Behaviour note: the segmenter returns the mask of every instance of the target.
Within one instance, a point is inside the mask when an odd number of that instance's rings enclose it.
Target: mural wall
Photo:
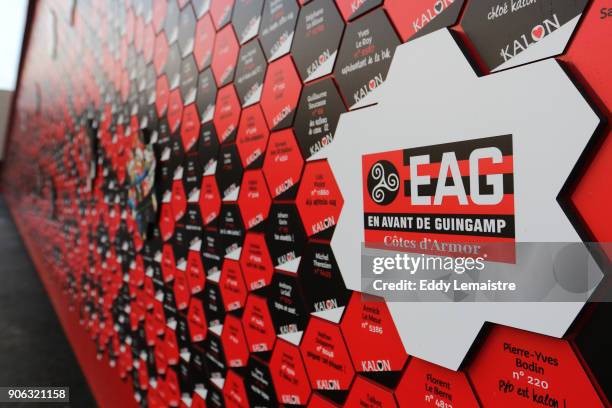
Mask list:
[[[396,47],[448,29],[480,78],[547,58],[555,58],[601,120],[559,201],[578,221],[582,241],[612,242],[611,189],[612,139],[610,135],[612,7],[607,1],[473,0],[120,0],[37,1],[19,84],[2,181],[5,197],[100,404],[153,407],[248,407],[300,406],[319,407],[610,407],[612,343],[607,334],[612,309],[608,303],[588,304],[562,339],[495,324],[486,324],[457,372],[408,354],[386,303],[351,290],[330,243],[345,202],[363,197],[344,197],[325,155],[343,113],[359,111],[385,82]],[[612,252],[607,245],[598,255],[605,272]],[[450,331],[437,343],[438,348],[454,340]]]

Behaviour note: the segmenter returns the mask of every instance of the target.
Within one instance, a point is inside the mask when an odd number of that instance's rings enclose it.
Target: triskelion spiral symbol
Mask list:
[[[368,190],[373,201],[377,204],[386,205],[393,201],[395,198],[399,189],[399,177],[395,168],[391,163],[385,160],[381,160],[372,166],[368,179]]]

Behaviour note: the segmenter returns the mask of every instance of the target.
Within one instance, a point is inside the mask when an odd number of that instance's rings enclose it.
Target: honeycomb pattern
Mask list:
[[[479,31],[476,0],[401,1],[397,0],[135,0],[102,2],[46,0],[38,2],[22,70],[2,187],[31,252],[44,257],[44,272],[78,313],[82,336],[95,344],[100,364],[110,365],[134,397],[121,405],[151,407],[216,407],[277,406],[344,407],[609,406],[612,390],[604,361],[610,361],[612,345],[604,334],[605,308],[592,306],[564,339],[554,339],[500,326],[489,326],[460,371],[453,372],[407,355],[384,302],[346,289],[329,243],[345,200],[326,161],[307,160],[331,142],[341,114],[353,108],[384,81],[396,46],[448,26],[483,76],[500,63],[488,48],[491,26]],[[575,2],[583,13],[571,43],[555,56],[605,118],[610,119],[610,58],[599,50],[610,49],[612,9],[602,0]],[[583,225],[584,240],[607,242],[611,238],[609,177],[612,152],[609,124],[602,127],[570,198]],[[486,1],[492,20],[502,15],[495,1]],[[330,310],[339,313],[335,322],[325,318]],[[546,34],[535,26],[534,42]]]

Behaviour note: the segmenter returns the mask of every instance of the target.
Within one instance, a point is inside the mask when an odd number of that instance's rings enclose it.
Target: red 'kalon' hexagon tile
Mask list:
[[[271,316],[268,307],[266,299],[257,295],[249,294],[242,318],[242,322],[250,353],[258,353],[272,351],[276,336]]]
[[[243,245],[240,257],[240,262],[244,277],[246,286],[249,291],[255,290],[270,284],[274,270],[272,262],[263,233],[247,232]]]
[[[308,408],[339,408],[340,406],[329,400],[317,393],[313,393],[313,394],[308,404]]]
[[[235,137],[239,121],[241,110],[239,100],[233,85],[230,84],[219,90],[217,96],[217,103],[214,114],[213,120],[216,130],[218,139],[222,143],[226,141],[231,141]]]
[[[171,244],[164,244],[162,248],[162,253],[161,266],[162,274],[164,282],[169,282],[173,280],[175,275],[175,261],[174,252],[173,248]]]
[[[200,72],[210,65],[212,58],[214,42],[216,33],[210,16],[207,14],[199,20],[196,26],[196,30],[194,42],[194,49],[193,53]]]
[[[508,327],[494,326],[486,337],[480,349],[467,369],[472,384],[483,406],[510,407],[523,406],[528,400],[531,406],[557,406],[604,407],[602,403],[570,345],[566,340],[541,335]]]
[[[303,165],[303,160],[292,129],[286,129],[271,134],[263,165],[263,170],[271,196],[276,199],[287,198],[295,194],[296,186],[299,182],[301,176]]]
[[[243,307],[247,296],[247,291],[239,262],[231,259],[225,259],[223,263],[222,269],[219,281],[219,285],[225,310],[229,312]]]
[[[285,128],[291,126],[302,87],[302,83],[293,63],[291,56],[289,55],[275,61],[269,65],[264,82],[261,99],[261,105],[268,124],[271,130],[276,130]]]
[[[187,206],[187,198],[184,190],[183,183],[181,178],[174,180],[172,184],[172,209],[175,219],[175,221],[179,221],[185,213]]]
[[[237,317],[231,314],[228,314],[225,319],[221,339],[227,364],[230,367],[242,367],[246,366],[249,356],[246,339],[240,318]]]
[[[174,294],[175,298],[176,306],[178,310],[184,310],[188,307],[190,298],[190,289],[186,272],[176,268],[175,272],[175,276],[173,286]]]
[[[188,320],[188,324],[192,342],[196,343],[205,340],[207,333],[207,324],[203,306],[201,300],[196,297],[192,297],[189,306],[187,318]]]
[[[308,236],[315,236],[327,239],[331,238],[331,234],[336,224],[343,205],[343,198],[330,168],[326,160],[313,161],[306,164],[302,178],[296,198],[296,204],[306,232]]]
[[[396,397],[400,408],[407,408],[422,405],[426,402],[434,406],[438,404],[442,406],[450,404],[458,407],[475,408],[480,407],[478,403],[472,389],[464,372],[450,370],[414,357],[410,361],[395,391]]]
[[[221,198],[217,186],[216,180],[214,175],[209,176],[202,177],[202,183],[200,193],[200,207],[201,215],[204,225],[208,225],[218,217],[221,204]]]
[[[269,131],[262,112],[260,105],[256,104],[244,109],[241,116],[237,134],[236,143],[241,160],[244,168],[255,168],[260,167],[263,162],[263,156],[267,146],[269,137]]]
[[[355,372],[352,365],[350,356],[338,325],[312,316],[300,344],[300,350],[306,366],[311,385],[314,390],[335,391],[348,391],[352,382]]]
[[[242,216],[245,227],[250,229],[260,224],[267,218],[272,201],[268,192],[265,179],[261,170],[249,170],[244,173],[238,199],[238,203]]]
[[[386,388],[360,376],[357,376],[349,393],[345,403],[345,407],[357,407],[372,406],[388,408],[392,408],[397,407],[392,391]],[[416,403],[415,406],[419,406]]]
[[[383,299],[370,297],[354,291],[343,316],[340,326],[353,362],[357,372],[374,375],[382,373],[399,373],[403,368],[408,356],[405,351],[400,337],[394,324],[393,319]],[[372,347],[373,343],[377,347]]]
[[[160,230],[163,241],[168,241],[172,236],[174,232],[175,225],[175,221],[171,203],[169,202],[163,202],[161,206],[160,213]]]
[[[233,370],[229,370],[223,387],[223,392],[225,403],[227,407],[243,408],[247,408],[249,405],[243,378]]]
[[[604,0],[595,0],[587,9],[565,55],[559,58],[567,63],[572,71],[576,73],[581,82],[593,96],[601,102],[600,107],[609,114],[612,104],[612,84],[608,77],[612,67],[612,63],[607,53],[595,51],[611,49],[612,43],[609,24],[612,15],[609,3]]]
[[[202,291],[204,287],[205,283],[205,272],[199,250],[190,250],[188,254],[187,261],[187,268],[186,272],[191,294],[196,294]]]
[[[612,217],[610,217],[609,209],[612,202],[612,189],[609,188],[609,178],[612,173],[612,133],[608,130],[603,142],[599,147],[593,158],[590,162],[572,194],[571,199],[577,210],[587,225],[594,237],[599,242],[608,243],[612,242]],[[608,244],[602,249],[607,253],[608,258],[612,260],[612,245]]]
[[[310,385],[304,364],[298,347],[286,341],[279,339],[275,346],[270,360],[269,367],[270,373],[272,377],[278,401],[284,404],[297,405],[305,405],[308,400],[311,393]]]
[[[211,65],[216,82],[219,87],[226,85],[232,81],[237,62],[237,59],[239,51],[239,45],[234,34],[232,27],[229,26],[216,33],[216,36]]]

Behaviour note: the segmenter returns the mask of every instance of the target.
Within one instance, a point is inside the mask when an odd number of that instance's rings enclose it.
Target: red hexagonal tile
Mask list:
[[[194,49],[193,53],[200,72],[201,71],[210,65],[212,59],[214,42],[216,33],[210,16],[207,14],[197,22],[194,43]]]
[[[191,341],[195,343],[200,342],[206,339],[207,333],[207,324],[203,306],[202,301],[196,297],[192,297],[190,303],[188,311],[188,322],[189,330],[191,337]]]
[[[247,408],[249,404],[243,378],[233,370],[229,370],[223,387],[223,394],[226,406],[236,408]]]
[[[302,83],[293,63],[290,54],[284,57],[275,61],[269,65],[264,82],[261,99],[261,105],[268,124],[271,130],[277,130],[291,126],[302,87]]]
[[[240,262],[243,273],[245,279],[245,283],[249,291],[255,290],[270,284],[272,277],[274,271],[272,261],[270,257],[264,235],[261,233],[251,232],[247,232],[240,257]]]
[[[230,367],[242,367],[246,366],[249,357],[249,353],[245,336],[241,321],[238,317],[228,314],[225,319],[221,339],[227,364]]]
[[[464,372],[450,370],[414,357],[410,361],[395,391],[396,398],[401,408],[413,407],[428,402],[434,406],[440,406],[449,405],[475,408],[480,406],[477,401],[472,389]]]
[[[269,194],[264,176],[261,170],[249,170],[244,173],[238,199],[238,203],[246,229],[250,229],[258,225],[266,219],[268,215],[270,207],[272,201]]]
[[[163,241],[168,241],[172,236],[174,232],[175,224],[175,220],[174,215],[172,210],[172,206],[170,202],[163,202],[161,206],[160,213],[160,230]]]
[[[223,86],[231,82],[233,78],[239,51],[239,45],[234,34],[232,27],[228,26],[217,32],[214,47],[211,66],[216,82],[219,87]]]
[[[185,214],[187,206],[187,198],[184,189],[182,179],[182,173],[180,178],[174,180],[172,184],[172,210],[176,221],[180,220]]]
[[[232,141],[236,134],[241,110],[239,101],[233,85],[230,84],[219,90],[217,96],[217,103],[214,114],[213,120],[217,133],[218,138],[221,143],[228,141],[228,142]]]
[[[237,136],[236,143],[242,163],[244,168],[255,168],[260,167],[263,162],[263,154],[266,149],[269,137],[269,131],[259,104],[244,109],[241,116]]]
[[[392,391],[387,388],[377,384],[372,381],[360,376],[357,376],[350,391],[345,403],[345,406],[350,407],[360,407],[372,405],[388,408],[398,407],[392,392]]]
[[[214,176],[206,176],[202,178],[202,183],[200,193],[200,207],[201,215],[204,225],[208,225],[218,217],[221,205],[221,198],[217,186],[216,180]]]
[[[569,64],[571,70],[575,72],[583,85],[595,100],[599,101],[603,110],[609,114],[612,106],[612,85],[608,75],[610,71],[612,63],[605,52],[597,52],[593,51],[609,49],[612,44],[609,33],[609,22],[611,17],[610,4],[604,0],[594,0],[585,13],[576,33],[573,38],[565,55],[559,58]]]
[[[205,272],[201,257],[200,250],[190,250],[188,254],[187,263],[187,268],[186,272],[191,294],[195,294],[200,292],[204,289],[205,281]]]
[[[268,307],[266,299],[257,295],[249,294],[242,318],[242,322],[250,353],[257,353],[270,351],[273,349],[276,336],[271,316]]]
[[[343,339],[339,326],[312,316],[300,344],[300,350],[306,366],[312,388],[316,390],[337,391],[348,391],[355,375],[350,356]]]
[[[612,191],[609,187],[608,179],[612,173],[612,132],[608,131],[603,142],[590,162],[572,194],[571,199],[578,212],[587,225],[590,231],[598,242],[607,243],[612,242],[612,217],[609,216],[610,203],[612,203]],[[608,258],[612,260],[612,245],[606,244],[602,249],[607,253]]]
[[[175,270],[175,275],[173,285],[174,294],[176,306],[177,310],[183,310],[187,308],[189,304],[190,296],[190,289],[187,276],[184,270],[181,270],[178,266]],[[179,259],[179,263],[181,262]]]
[[[181,139],[185,153],[193,148],[198,140],[200,129],[200,120],[196,104],[191,104],[184,108],[181,124]]]
[[[330,167],[326,160],[311,162],[306,164],[299,189],[296,198],[296,204],[306,232],[309,237],[315,235],[319,237],[329,239],[339,217],[343,204],[343,198]]]
[[[314,393],[311,398],[308,404],[308,408],[338,408],[341,406],[325,398],[319,394]]]
[[[311,393],[310,385],[304,364],[298,347],[279,339],[275,346],[270,360],[269,367],[270,373],[272,377],[278,401],[284,404],[295,405],[305,405],[309,398]]]
[[[173,280],[175,276],[175,261],[174,252],[173,248],[171,244],[164,244],[162,248],[161,269],[164,282],[169,282]]]
[[[301,176],[303,165],[303,160],[292,130],[286,129],[271,134],[263,165],[263,170],[272,198],[278,198],[293,195],[299,182]]]
[[[226,311],[231,311],[239,309],[243,307],[247,296],[247,292],[239,262],[231,259],[225,259],[223,263],[222,269],[219,281],[219,285],[224,306]]]
[[[340,326],[350,353],[356,371],[362,373],[369,373],[373,374],[380,373],[401,372],[408,357],[405,351],[400,337],[395,326],[391,315],[384,300],[371,297],[358,292],[354,292],[344,313]],[[370,346],[374,344],[378,345],[376,349]]]
[[[467,369],[472,384],[481,403],[485,406],[515,407],[524,405],[528,402],[530,406],[562,406],[603,407],[601,400],[571,347],[567,341],[503,326],[495,326],[488,334],[480,349]]]

